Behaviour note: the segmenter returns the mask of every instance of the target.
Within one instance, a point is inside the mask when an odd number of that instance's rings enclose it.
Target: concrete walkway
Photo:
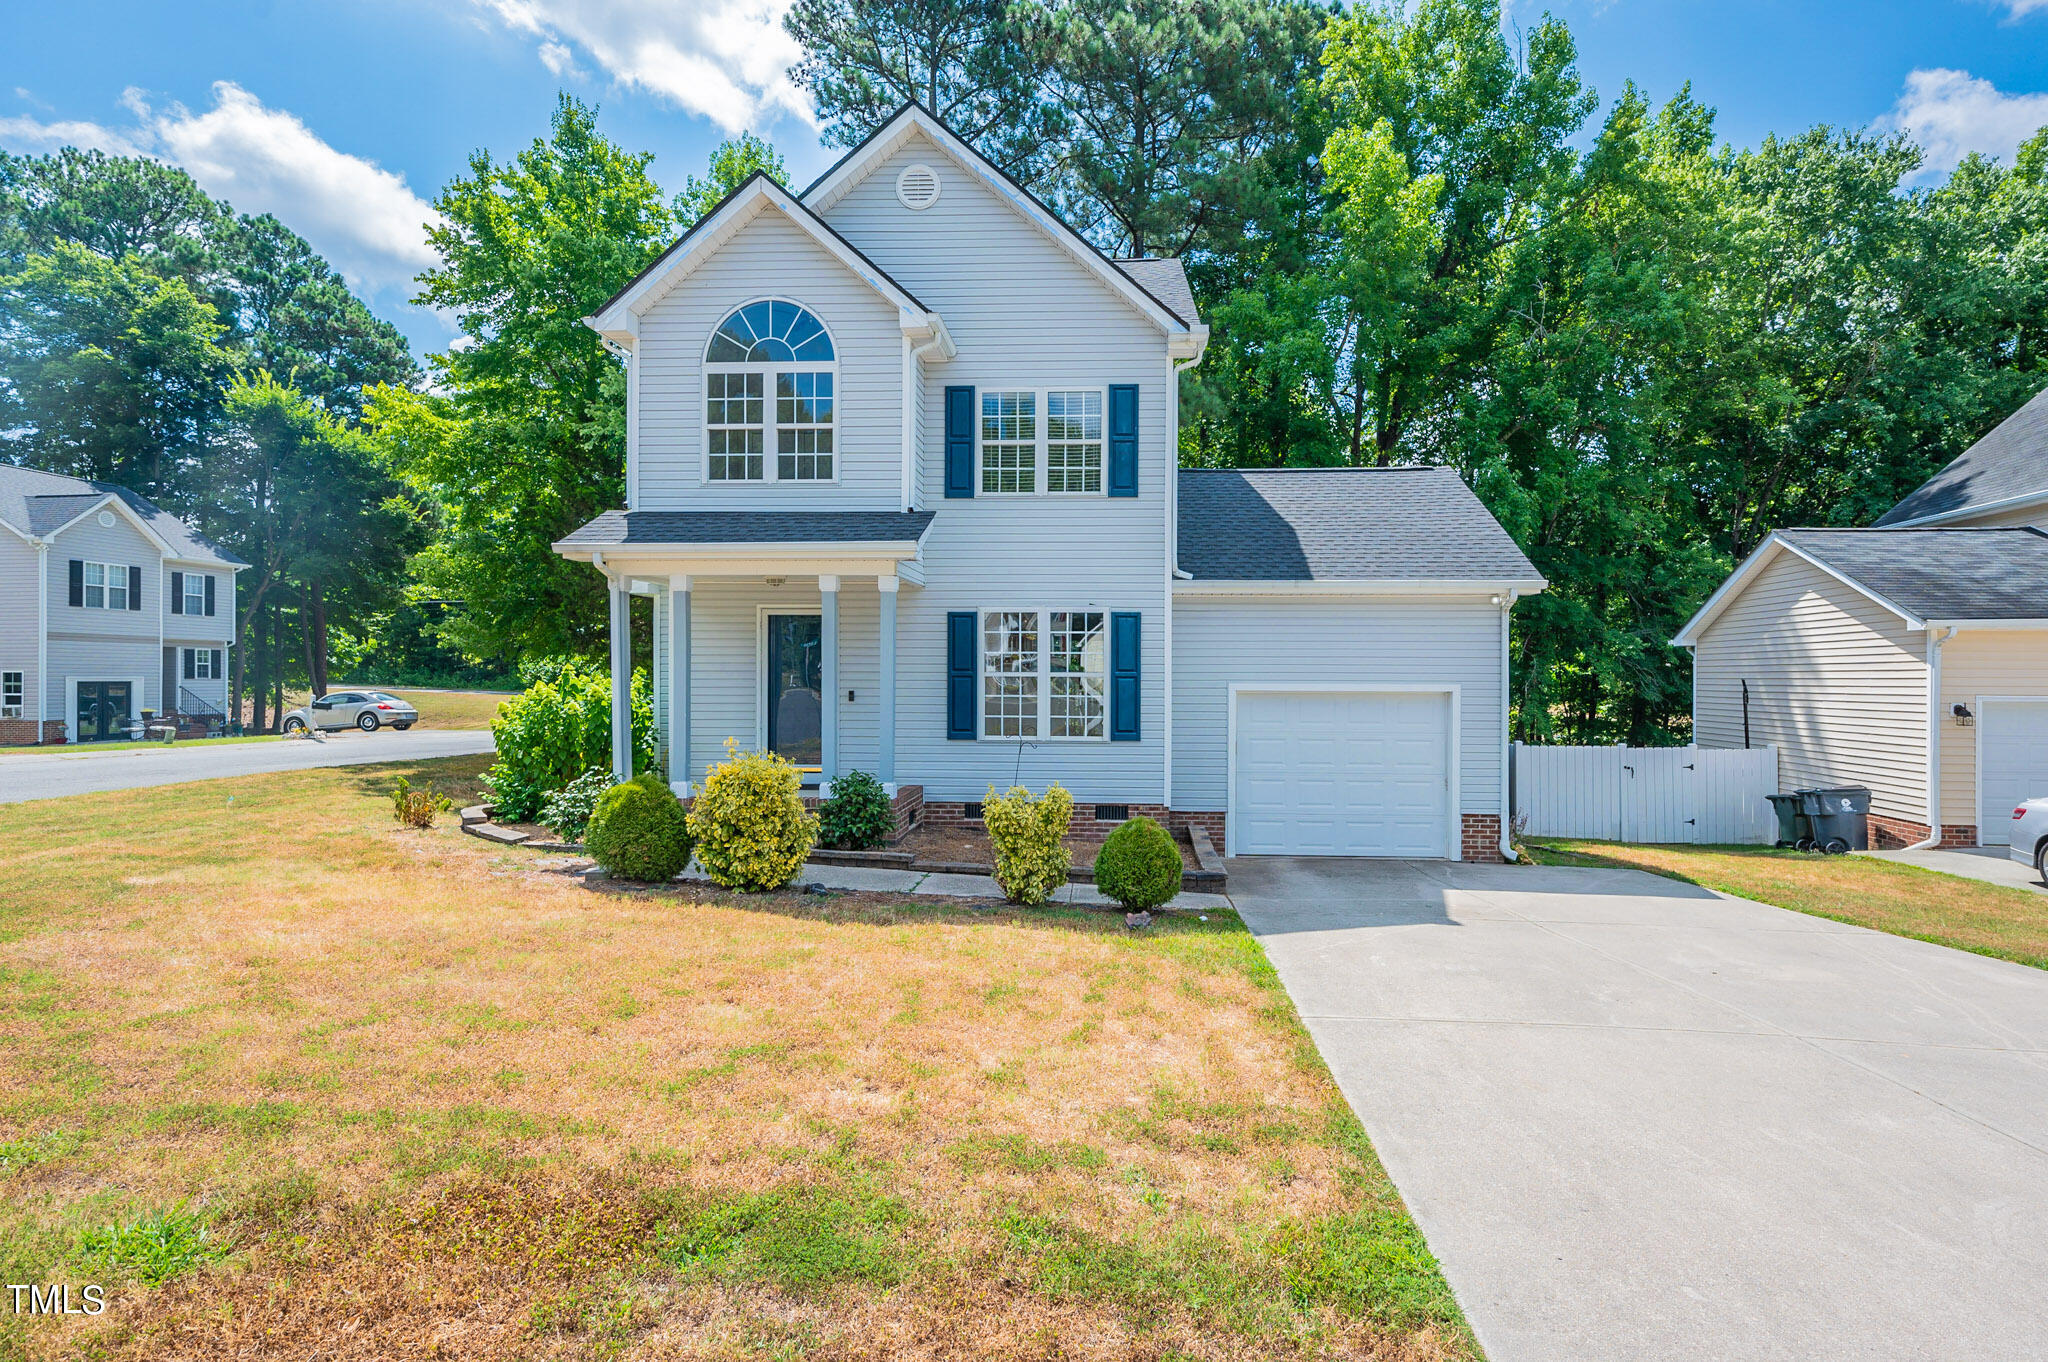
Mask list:
[[[2007,847],[1934,849],[1919,851],[1894,850],[1859,853],[1881,859],[1898,861],[1945,873],[2007,886],[2028,889],[2048,896],[2048,888],[2032,868],[2010,858]]]
[[[147,787],[275,771],[488,753],[495,749],[488,730],[443,730],[416,728],[403,732],[389,730],[368,734],[353,730],[306,739],[235,743],[196,743],[96,752],[86,745],[0,756],[0,804],[94,792]]]
[[[797,884],[821,884],[829,888],[979,898],[1004,898],[1004,893],[991,876],[939,873],[873,867],[807,864],[797,877]],[[1091,884],[1070,882],[1052,901],[1069,904],[1101,907],[1114,905]],[[1181,910],[1229,909],[1232,903],[1226,895],[1183,891],[1168,906]],[[679,877],[686,881],[709,882],[694,864]]]
[[[2048,1341],[2048,973],[1743,901],[1629,870],[1245,859],[1230,861],[1230,897],[1257,934],[1441,1262],[1492,1362],[2041,1358]]]

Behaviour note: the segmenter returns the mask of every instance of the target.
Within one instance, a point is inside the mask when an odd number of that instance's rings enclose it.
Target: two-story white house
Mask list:
[[[614,689],[628,684],[630,596],[654,597],[656,705],[671,779],[687,793],[730,739],[787,755],[824,785],[849,768],[874,772],[926,819],[974,818],[988,786],[1065,784],[1083,820],[1141,813],[1206,827],[1233,851],[1498,858],[1503,836],[1508,615],[1515,600],[1545,583],[1453,471],[1421,468],[1243,471],[1178,470],[1178,375],[1201,359],[1208,337],[1177,259],[1110,260],[919,107],[909,105],[799,196],[757,175],[707,215],[588,322],[628,364],[628,503],[565,536],[557,551],[602,570],[612,587]],[[628,765],[622,724],[613,764]]]
[[[227,706],[227,664],[234,636],[236,574],[246,565],[203,539],[182,522],[130,489],[37,470],[0,465],[0,744],[90,742],[126,736],[131,723],[148,712],[219,723]]]

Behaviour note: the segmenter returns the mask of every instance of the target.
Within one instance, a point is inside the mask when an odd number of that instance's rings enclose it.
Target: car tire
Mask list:
[[[2048,838],[2043,838],[2036,846],[2034,856],[2034,864],[2038,878],[2048,883]]]
[[[364,712],[357,718],[356,725],[364,733],[374,733],[380,728],[380,722],[375,714],[370,712]]]
[[[396,730],[402,732],[407,730],[412,726],[410,722],[400,722],[393,725]]]
[[[302,732],[306,731],[306,724],[296,716],[285,719],[282,725],[282,732],[287,733]]]

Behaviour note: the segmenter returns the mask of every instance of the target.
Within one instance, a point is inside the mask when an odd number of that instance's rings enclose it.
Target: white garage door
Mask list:
[[[2008,844],[2012,809],[2027,799],[2048,796],[2048,700],[1986,700],[1980,703],[1979,726],[1981,813],[1980,842],[1987,845]]]
[[[1450,697],[1443,693],[1243,693],[1237,695],[1233,800],[1227,828],[1232,849],[1239,854],[1449,857]]]

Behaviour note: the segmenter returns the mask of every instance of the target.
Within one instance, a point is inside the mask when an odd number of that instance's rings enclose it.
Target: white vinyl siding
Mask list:
[[[0,528],[0,665],[23,670],[25,689],[25,717],[36,718],[40,704],[37,696],[38,602],[36,591],[37,555],[34,547]],[[65,569],[61,559],[52,565],[59,573]]]
[[[1460,687],[1459,806],[1462,813],[1499,813],[1504,725],[1500,687],[1501,657],[1500,611],[1485,597],[1216,597],[1182,594],[1175,599],[1173,809],[1220,812],[1228,805],[1228,687],[1271,685],[1334,686],[1371,684]]]
[[[641,317],[638,345],[638,491],[633,504],[641,510],[900,509],[902,501],[902,338],[897,309],[775,209],[763,209]],[[706,346],[714,329],[739,305],[764,298],[790,299],[812,312],[830,332],[837,355],[834,381],[834,483],[705,481]],[[778,453],[772,429],[761,453],[771,463]],[[771,379],[761,398],[771,409],[775,400]]]
[[[233,642],[238,580],[233,572],[182,566],[174,560],[163,565],[164,614],[162,624],[165,642],[170,645],[207,643],[217,647]],[[188,602],[197,594],[202,613],[171,613],[169,609],[171,573],[182,572]],[[211,617],[203,613],[204,580],[209,577],[214,581],[215,612]],[[146,580],[156,568],[146,569]]]
[[[147,636],[153,643],[158,633],[157,612],[163,608],[160,549],[131,523],[117,514],[113,527],[100,526],[91,516],[56,535],[49,550],[49,628],[52,633],[111,635],[125,638]],[[142,609],[116,609],[99,606],[70,606],[69,563],[74,559],[126,568],[131,565],[142,568]],[[53,694],[62,695],[53,682]]]
[[[1978,711],[1975,726],[1958,725],[1950,707],[1961,702],[1980,712],[1983,696],[2048,696],[2048,632],[2023,630],[1963,630],[1942,645],[1941,793],[1944,824],[1977,823],[1978,783],[1977,758],[1980,739],[1993,736],[1979,731],[1984,716]],[[1985,806],[1983,825],[2001,833],[2012,807]],[[2037,793],[2048,795],[2048,783]]]
[[[1872,812],[1915,821],[1925,820],[1926,672],[1922,637],[1891,612],[1787,550],[1759,572],[1703,633],[1695,650],[1694,683],[1698,746],[1743,747],[1742,682],[1749,682],[1750,742],[1778,746],[1782,786],[1863,785],[1873,790]]]
[[[162,655],[153,629],[147,638],[60,634],[53,630],[48,643],[50,702],[48,718],[75,724],[75,714],[66,712],[70,681],[113,681],[140,680],[143,686],[134,708],[162,710]]]

